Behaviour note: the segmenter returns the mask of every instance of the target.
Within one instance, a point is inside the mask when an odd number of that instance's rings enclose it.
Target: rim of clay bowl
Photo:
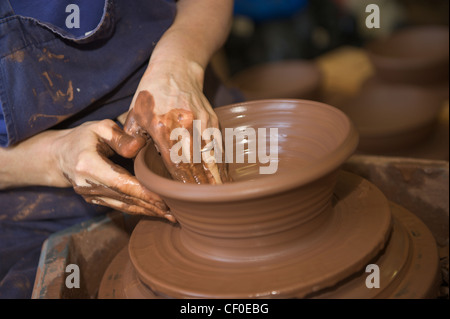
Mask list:
[[[366,47],[369,55],[378,67],[398,69],[407,68],[415,69],[441,63],[448,59],[449,51],[443,52],[439,52],[438,54],[416,55],[397,56],[389,54],[385,54],[383,48],[384,47],[396,39],[416,34],[415,39],[420,35],[420,39],[426,39],[430,37],[425,36],[431,32],[436,34],[438,33],[448,40],[448,28],[438,25],[430,25],[428,26],[420,26],[408,27],[399,30],[386,37],[375,40],[369,43]],[[448,42],[446,48],[448,48]]]
[[[218,185],[207,185],[189,184],[159,176],[149,169],[145,161],[145,154],[150,144],[146,145],[137,156],[134,165],[136,177],[149,190],[163,197],[192,202],[211,202],[248,200],[253,198],[273,195],[302,186],[327,175],[340,167],[354,152],[358,146],[359,138],[357,131],[349,117],[339,109],[320,102],[295,99],[271,99],[269,100],[257,100],[222,106],[230,108],[265,103],[285,103],[306,104],[327,109],[345,122],[348,129],[346,136],[335,149],[319,160],[293,171],[268,175],[256,180],[240,181]],[[139,166],[147,169],[142,172]]]

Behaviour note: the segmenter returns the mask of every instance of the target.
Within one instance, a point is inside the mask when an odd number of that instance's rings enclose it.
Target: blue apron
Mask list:
[[[172,22],[176,13],[175,3],[171,0],[106,0],[102,20],[98,27],[90,35],[77,38],[61,29],[34,19],[15,15],[8,0],[0,0],[0,103],[3,110],[8,135],[6,140],[0,142],[2,146],[13,145],[33,135],[50,128],[57,129],[72,127],[90,120],[114,119],[128,109],[131,101],[155,44]],[[0,191],[0,298],[30,298],[42,243],[51,234],[86,219],[107,212],[107,208],[88,204],[70,188],[62,189],[38,187]]]

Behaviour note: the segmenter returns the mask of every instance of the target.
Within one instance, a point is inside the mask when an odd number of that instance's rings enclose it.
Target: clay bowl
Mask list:
[[[448,84],[436,86],[420,86],[404,84],[398,84],[394,85],[387,83],[376,77],[374,77],[365,82],[358,96],[340,107],[352,120],[358,130],[360,137],[359,150],[365,152],[380,152],[401,150],[409,148],[423,141],[432,133],[435,128],[438,114],[448,94]]]
[[[231,81],[231,85],[240,89],[247,100],[276,99],[286,98],[289,99],[302,99],[317,100],[320,98],[321,72],[318,66],[312,62],[301,60],[289,60],[286,61],[267,63],[254,66],[244,70],[234,76]]]
[[[222,128],[274,128],[278,128],[278,171],[271,175],[260,175],[258,165],[265,166],[270,164],[229,163],[229,171],[234,182],[222,185],[208,185],[186,184],[171,179],[160,157],[153,146],[149,145],[138,154],[135,163],[135,172],[138,179],[150,190],[158,194],[164,199],[181,226],[181,242],[186,248],[196,255],[217,260],[230,261],[261,260],[287,254],[297,247],[302,238],[319,228],[326,219],[331,207],[331,200],[339,168],[357,147],[358,137],[356,131],[348,117],[338,109],[321,103],[302,100],[263,100],[225,106],[216,109]],[[253,152],[246,146],[246,153]]]
[[[374,41],[367,46],[369,55],[378,75],[385,80],[392,82],[418,84],[426,84],[435,83],[441,81],[448,81],[449,55],[449,32],[448,27],[428,26],[422,27],[413,27],[401,30],[386,38]]]

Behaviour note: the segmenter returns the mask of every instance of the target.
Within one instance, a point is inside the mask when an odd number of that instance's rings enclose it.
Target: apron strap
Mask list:
[[[9,0],[1,0],[0,3],[0,19],[15,15],[14,14],[14,12],[10,4]]]

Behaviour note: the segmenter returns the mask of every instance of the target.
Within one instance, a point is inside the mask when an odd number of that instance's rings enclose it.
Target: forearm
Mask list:
[[[37,185],[40,186],[55,186],[60,187],[71,186],[64,178],[58,175],[58,172],[54,169],[56,164],[52,156],[52,145],[56,138],[63,134],[63,131],[48,131],[39,134],[12,147],[6,148],[0,148],[0,176],[0,189]]]
[[[173,222],[176,221],[160,197],[144,188],[135,177],[130,174],[126,169],[115,164],[108,159],[114,152],[124,157],[134,157],[140,146],[139,141],[129,136],[112,120],[87,122],[73,129],[46,131],[30,138],[13,147],[0,149],[0,190],[10,188],[30,186],[71,187],[89,203],[101,205],[117,210],[132,214],[139,214],[164,217]]]
[[[164,163],[174,178],[183,182],[218,184],[228,180],[225,169],[217,168],[217,164],[196,163],[192,165],[185,165],[183,169],[172,161],[169,151],[175,142],[170,139],[170,132],[177,128],[189,128],[192,133],[194,119],[200,120],[203,128],[219,128],[218,118],[209,102],[203,93],[203,86],[205,70],[212,56],[224,43],[228,35],[231,24],[233,0],[179,0],[177,4],[178,8],[177,15],[173,24],[164,34],[157,44],[152,54],[148,68],[141,80],[133,100],[124,126],[127,133],[133,136],[145,136],[150,135],[161,153]]]
[[[173,24],[165,33],[158,43],[152,55],[150,63],[158,63],[162,61],[188,61],[197,64],[204,70],[212,56],[224,43],[228,35],[230,29],[232,16],[233,0],[179,0],[177,4],[177,15]]]

